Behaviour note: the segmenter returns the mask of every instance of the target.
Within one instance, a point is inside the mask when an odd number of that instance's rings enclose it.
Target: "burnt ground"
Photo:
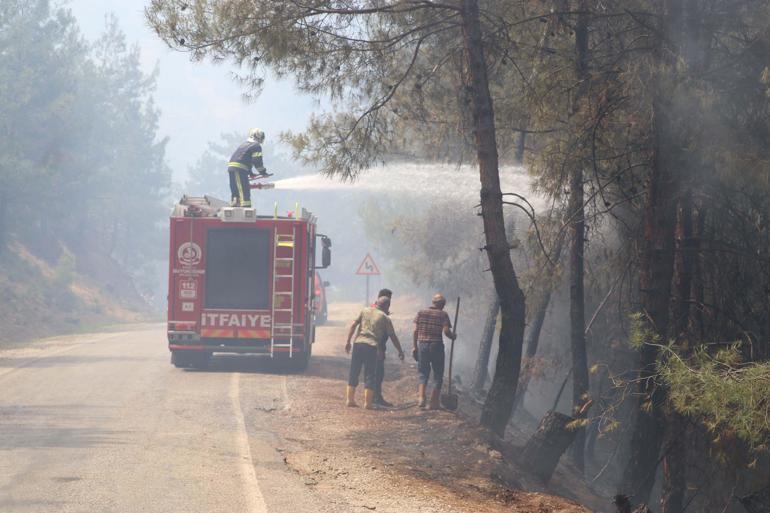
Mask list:
[[[312,362],[306,373],[290,376],[286,381],[287,404],[259,409],[256,428],[284,433],[278,447],[288,467],[301,477],[306,487],[318,495],[319,511],[438,512],[470,512],[573,513],[593,511],[575,501],[610,511],[609,499],[595,495],[567,467],[561,466],[548,488],[526,472],[526,463],[516,461],[517,448],[525,439],[523,434],[514,432],[506,437],[511,441],[503,444],[478,427],[478,404],[463,398],[458,413],[446,411],[422,411],[416,405],[416,368],[411,358],[400,364],[391,347],[386,365],[385,397],[397,405],[392,409],[371,411],[343,406],[349,359],[344,352],[346,327],[357,311],[358,305],[340,304],[330,306],[330,322],[318,329]],[[411,344],[408,318],[393,317],[408,355]],[[362,405],[363,386],[359,386],[357,400]]]

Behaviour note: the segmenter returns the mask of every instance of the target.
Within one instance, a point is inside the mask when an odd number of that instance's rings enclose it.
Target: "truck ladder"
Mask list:
[[[289,358],[293,358],[294,320],[295,260],[296,256],[296,226],[292,226],[292,234],[279,233],[279,225],[275,229],[274,235],[273,284],[273,294],[271,324],[271,357],[274,357],[275,348],[289,348]],[[286,254],[286,250],[282,248],[291,248],[291,256],[280,256]],[[282,318],[282,322],[277,322],[277,316]]]

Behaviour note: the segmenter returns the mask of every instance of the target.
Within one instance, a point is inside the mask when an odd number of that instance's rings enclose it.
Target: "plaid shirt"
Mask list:
[[[420,310],[414,320],[417,331],[417,338],[418,342],[443,342],[442,334],[444,326],[451,328],[451,322],[447,313],[434,307],[429,307],[431,308]]]

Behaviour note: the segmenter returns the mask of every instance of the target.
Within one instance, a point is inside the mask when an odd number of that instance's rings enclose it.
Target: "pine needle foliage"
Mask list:
[[[660,378],[667,386],[671,403],[677,411],[701,421],[716,437],[716,441],[724,437],[736,437],[746,442],[752,451],[767,451],[770,435],[770,362],[746,363],[741,353],[740,344],[736,343],[712,353],[705,347],[698,348],[690,358],[684,358],[672,345],[664,346],[658,368]]]

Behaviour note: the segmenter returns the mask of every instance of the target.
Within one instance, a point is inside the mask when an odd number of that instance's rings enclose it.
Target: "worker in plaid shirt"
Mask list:
[[[422,409],[426,407],[426,388],[432,369],[434,386],[430,398],[429,409],[439,409],[439,400],[441,388],[443,381],[445,354],[443,336],[455,341],[456,335],[452,330],[451,322],[447,313],[443,309],[447,301],[442,294],[434,294],[432,301],[432,306],[426,309],[420,310],[414,320],[415,328],[413,334],[413,354],[417,355],[419,377],[420,381],[418,395],[419,405]]]

